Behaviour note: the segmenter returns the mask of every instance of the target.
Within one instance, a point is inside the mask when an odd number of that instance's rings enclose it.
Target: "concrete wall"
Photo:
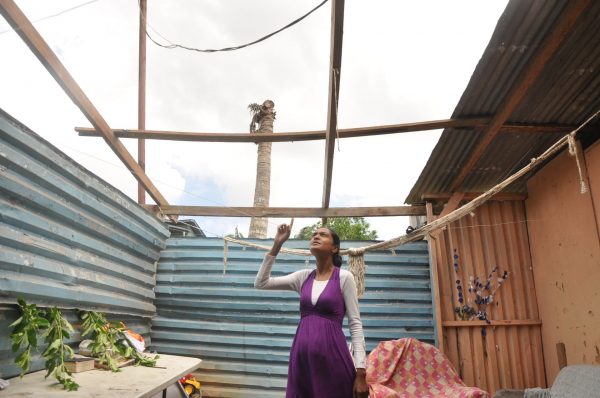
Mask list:
[[[592,189],[589,193],[581,194],[575,159],[565,152],[552,161],[528,181],[529,197],[526,204],[532,261],[540,315],[543,323],[542,328],[543,347],[548,384],[553,382],[559,370],[556,346],[558,342],[566,345],[567,364],[600,364],[600,244],[598,224],[600,205],[600,142],[597,142],[584,153]]]

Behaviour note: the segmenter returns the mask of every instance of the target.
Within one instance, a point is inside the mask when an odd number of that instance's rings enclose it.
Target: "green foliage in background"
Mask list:
[[[342,218],[332,218],[328,219],[326,226],[334,230],[339,236],[341,240],[373,240],[377,239],[377,230],[370,230],[370,224],[362,217],[344,217]],[[295,238],[300,239],[310,240],[315,231],[324,225],[320,221],[312,225],[302,228]]]

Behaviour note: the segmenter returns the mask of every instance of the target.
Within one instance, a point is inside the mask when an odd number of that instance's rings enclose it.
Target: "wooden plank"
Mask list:
[[[151,196],[159,204],[164,205],[168,203],[125,147],[114,134],[106,122],[45,41],[27,18],[12,0],[1,0],[0,5],[0,12],[15,31],[49,72],[69,97],[80,109],[96,130],[101,132],[108,145]]]
[[[542,321],[538,319],[511,319],[507,320],[491,320],[491,324],[489,326],[495,327],[496,326],[522,326],[541,325]],[[444,327],[462,328],[486,326],[488,324],[484,321],[476,320],[466,321],[459,320],[455,321],[444,321],[443,324]]]
[[[489,200],[498,201],[523,201],[527,199],[527,193],[514,193],[498,192]],[[448,201],[452,197],[453,193],[425,193],[420,196],[425,201]],[[482,192],[465,192],[462,200],[470,201],[484,193]]]
[[[248,207],[229,207],[207,206],[183,206],[169,205],[165,206],[145,205],[144,207],[152,212],[159,212],[165,215],[203,216],[226,217],[259,217],[282,218],[292,217],[303,218],[342,217],[371,217],[394,216],[425,215],[425,206],[393,206],[371,207],[327,208],[273,207],[260,208]]]
[[[434,317],[436,329],[436,337],[438,344],[438,349],[442,352],[444,352],[444,343],[442,319],[441,288],[438,272],[437,249],[437,240],[430,235],[427,239],[430,256],[430,263],[432,279],[431,284],[433,293],[434,311]],[[434,220],[433,209],[431,203],[427,203],[426,206],[427,221],[430,222]]]
[[[136,129],[113,129],[113,133],[119,138],[165,140],[178,141],[256,143],[265,142],[288,142],[321,140],[326,138],[326,130],[291,132],[284,132],[273,135],[268,134],[192,132]],[[464,130],[473,130],[484,126],[491,120],[483,118],[465,118],[461,119],[447,119],[378,126],[338,129],[339,138],[352,138],[435,130],[439,129],[454,128]],[[573,130],[578,126],[546,125],[521,125],[507,124],[501,127],[500,133],[565,133]],[[80,127],[74,127],[81,137],[101,137],[101,133],[94,128]]]
[[[562,369],[567,366],[567,357],[565,344],[561,342],[560,342],[556,344],[557,356],[559,367],[559,369]]]
[[[533,55],[524,71],[520,75],[510,91],[506,96],[476,146],[471,152],[467,160],[451,184],[451,191],[457,190],[499,132],[502,126],[520,103],[530,88],[534,84],[546,65],[564,40],[569,34],[575,25],[578,18],[588,7],[592,2],[591,0],[567,1],[560,18],[538,48],[537,52]]]
[[[463,199],[465,193],[459,192],[452,194],[444,208],[438,217],[439,218],[446,216],[459,207],[460,203]],[[432,232],[431,235],[432,237],[437,238],[443,231],[443,229]]]
[[[111,398],[117,395],[123,397],[147,398],[152,397],[174,383],[185,374],[192,372],[198,368],[202,360],[196,358],[161,354],[157,362],[157,367],[153,368],[138,366],[130,366],[122,368],[120,372],[109,372],[102,370],[95,370],[74,374],[73,378],[80,386],[79,391],[66,392],[56,381],[53,377],[45,378],[45,371],[30,373],[21,378],[10,379],[10,387],[2,392],[2,397],[12,397],[35,396],[49,398],[62,398],[66,396],[73,398],[93,397],[100,398]]]
[[[330,203],[334,151],[337,134],[337,129],[338,109],[340,85],[343,35],[344,13],[345,0],[332,0],[331,31],[329,77],[328,102],[328,107],[326,133],[323,187],[322,208],[328,208]]]
[[[145,116],[146,94],[146,27],[147,5],[147,0],[140,0],[139,7],[140,7],[139,24],[139,44],[138,77],[138,130],[145,130]],[[138,163],[141,169],[145,171],[145,139],[138,139]],[[145,190],[142,184],[138,182],[138,204],[145,204]]]

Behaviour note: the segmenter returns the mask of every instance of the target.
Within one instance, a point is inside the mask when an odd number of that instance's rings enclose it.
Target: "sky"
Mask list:
[[[432,0],[414,1],[394,0],[346,1],[345,11],[338,128],[363,127],[443,119],[449,119],[490,39],[508,0]],[[277,115],[274,132],[325,130],[327,114],[331,3],[327,3],[300,23],[259,44],[233,52],[207,54],[176,49],[171,51],[147,42],[146,128],[156,130],[234,133],[247,133],[251,117],[247,109],[248,104],[273,99]],[[137,0],[15,0],[40,33],[112,128],[137,129],[138,39],[139,8]],[[92,126],[8,24],[0,16],[0,107],[79,163],[132,198],[137,199],[137,182],[101,138],[79,137],[73,128]],[[146,140],[146,172],[171,205],[253,206],[257,145],[249,143],[191,143]],[[442,130],[391,135],[341,139],[335,147],[330,207],[402,205],[437,143]],[[198,48],[221,48],[247,43],[278,29],[314,8],[321,0],[148,0],[149,33],[156,39]],[[270,207],[321,207],[325,141],[273,143]],[[236,227],[246,236],[250,218],[197,217],[197,222],[209,237],[232,233]],[[381,240],[403,235],[409,223],[408,217],[375,217],[367,219]],[[318,219],[296,219],[293,234]],[[122,140],[133,156],[138,156],[136,140]],[[278,224],[289,220],[269,219],[269,237],[273,235]],[[82,4],[69,12],[53,15]]]

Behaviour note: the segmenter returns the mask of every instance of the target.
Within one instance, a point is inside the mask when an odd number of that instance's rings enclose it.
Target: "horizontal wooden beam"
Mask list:
[[[192,216],[235,217],[259,217],[286,218],[290,217],[303,218],[344,217],[372,217],[395,216],[426,215],[425,206],[393,206],[371,207],[327,208],[275,207],[258,208],[252,207],[230,207],[208,206],[182,206],[170,205],[166,206],[144,205],[145,208],[154,213],[159,212],[165,215]]]
[[[115,135],[107,123],[46,42],[24,14],[12,0],[1,0],[0,5],[0,12],[12,27],[69,97],[101,135],[113,151],[154,200],[158,204],[164,205],[168,203],[125,147]]]
[[[287,142],[320,140],[325,139],[326,135],[325,131],[282,132],[274,134],[224,133],[196,132],[187,132],[156,130],[114,129],[113,133],[120,138],[165,140],[178,141],[255,143],[266,142]],[[338,129],[339,138],[353,138],[433,130],[449,128],[466,129],[473,129],[485,127],[490,119],[482,118],[466,118],[464,119],[454,119],[438,120],[389,125],[342,129]],[[577,126],[557,125],[524,125],[506,124],[501,129],[501,133],[518,134],[547,133],[565,133],[573,130]],[[100,137],[101,135],[95,128],[77,127],[75,129],[82,137]]]
[[[532,326],[541,325],[542,321],[538,319],[524,319],[522,320],[491,320],[489,325],[484,321],[477,320],[467,321],[458,320],[454,321],[443,321],[442,323],[443,327],[470,327],[493,326]]]
[[[522,201],[527,199],[527,194],[523,193],[509,193],[499,192],[490,199],[496,201]],[[426,202],[432,202],[441,201],[446,202],[452,197],[452,193],[425,193],[421,195],[421,199]],[[482,194],[482,192],[469,192],[464,194],[462,198],[463,201],[469,201],[474,199]]]

